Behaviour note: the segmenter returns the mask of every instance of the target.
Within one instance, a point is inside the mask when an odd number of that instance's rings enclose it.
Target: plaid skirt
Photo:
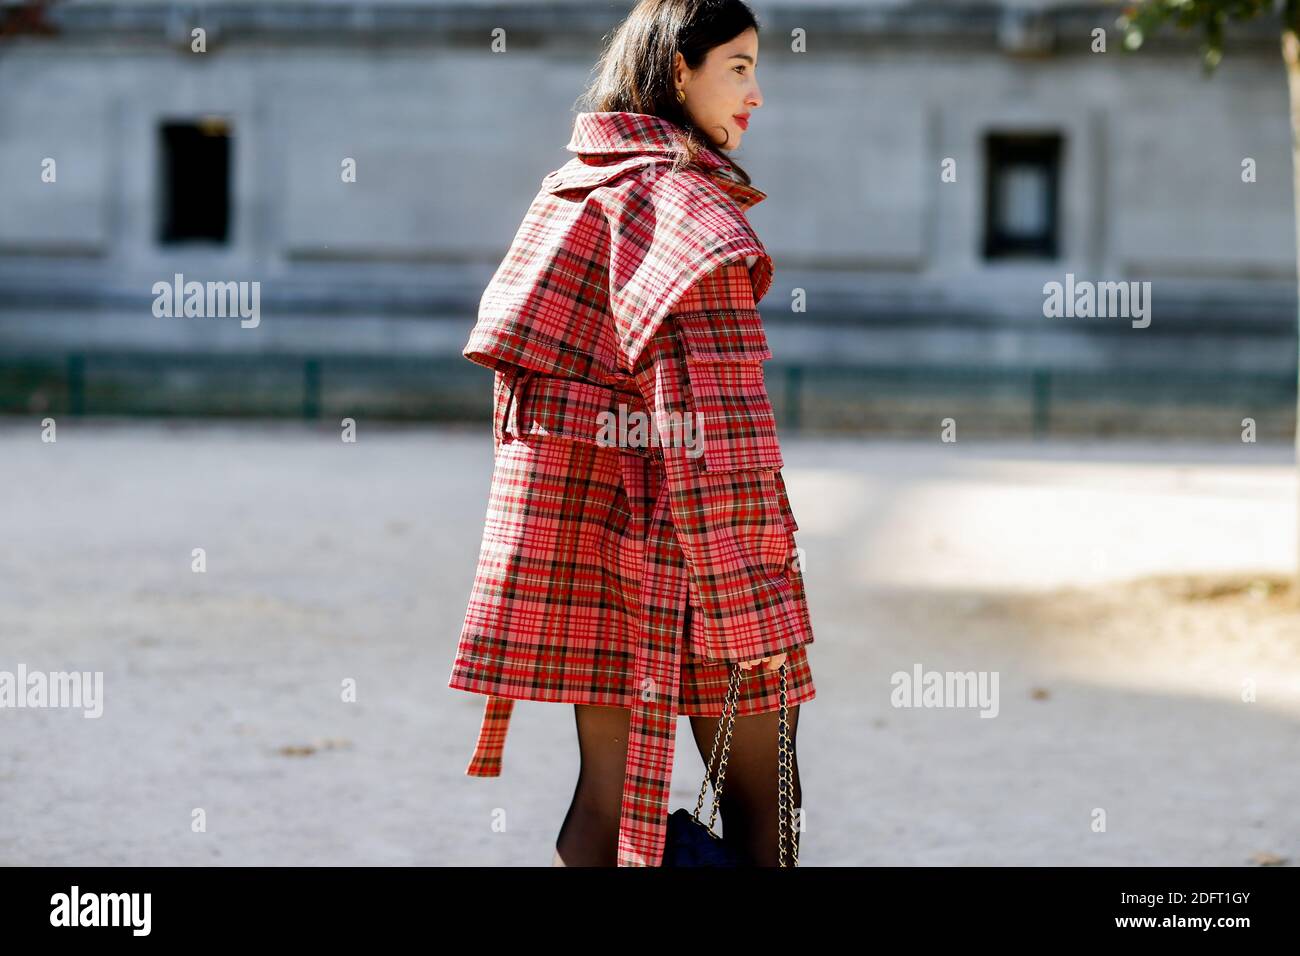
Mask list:
[[[463,640],[455,660],[449,687],[506,699],[578,704],[594,704],[631,709],[634,705],[633,649],[629,644],[607,648],[597,657],[585,658],[564,667],[562,680],[556,676],[556,663],[544,654],[512,651],[508,642],[480,637]],[[679,713],[688,716],[721,716],[730,678],[728,663],[700,657],[682,650]],[[738,717],[779,710],[780,676],[764,667],[742,670],[736,710]],[[786,656],[786,698],[788,707],[814,699],[815,686],[804,645]]]

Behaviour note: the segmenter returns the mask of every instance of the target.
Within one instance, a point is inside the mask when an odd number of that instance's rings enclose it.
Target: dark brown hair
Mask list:
[[[698,69],[710,50],[731,40],[750,28],[759,30],[755,16],[743,0],[640,0],[613,33],[593,71],[598,74],[579,101],[584,112],[632,112],[657,116],[683,128],[682,152],[673,165],[674,170],[694,162],[702,144],[718,152],[712,140],[690,120],[683,105],[677,99],[673,78],[675,54],[680,51],[689,69]],[[748,185],[751,176],[729,157],[724,157]]]

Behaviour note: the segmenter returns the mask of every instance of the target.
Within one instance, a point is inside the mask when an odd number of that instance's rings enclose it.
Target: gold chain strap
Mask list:
[[[780,668],[779,696],[780,700],[779,721],[779,744],[778,759],[779,763],[778,786],[779,790],[778,811],[783,818],[779,822],[779,862],[782,867],[786,866],[786,835],[790,835],[791,857],[791,866],[798,867],[798,842],[796,836],[796,824],[793,769],[793,753],[789,743],[789,730],[787,704],[786,666],[784,662]]]
[[[697,802],[694,818],[702,823],[699,819],[709,783],[709,768],[713,767],[718,754],[719,742],[723,745],[722,757],[716,773],[717,779],[714,785],[714,794],[708,826],[709,835],[721,839],[712,831],[719,807],[720,795],[724,780],[739,690],[740,668],[733,663],[722,717],[719,721],[705,775]]]
[[[787,866],[786,839],[787,829],[790,834],[791,866],[798,867],[798,844],[794,834],[795,817],[792,752],[789,745],[787,700],[786,667],[784,662],[779,669],[780,678],[779,693],[780,704],[778,754],[778,810],[779,866]],[[713,830],[718,813],[738,700],[741,669],[733,663],[722,717],[720,718],[708,764],[695,809],[694,819],[702,824],[700,817],[709,783],[708,769],[714,766],[721,743],[722,749],[721,758],[718,763],[713,798],[707,832],[716,839],[721,839]]]

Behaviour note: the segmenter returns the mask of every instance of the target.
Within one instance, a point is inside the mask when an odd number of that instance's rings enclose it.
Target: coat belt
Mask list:
[[[687,639],[688,602],[685,560],[675,538],[662,466],[651,460],[662,457],[658,445],[646,448],[619,446],[624,489],[637,527],[644,530],[645,560],[642,569],[633,671],[634,697],[630,719],[617,851],[617,866],[658,866],[662,863],[666,834],[669,795],[680,703],[681,651]],[[495,421],[498,437],[536,434],[557,435],[594,442],[601,429],[600,412],[646,410],[639,395],[581,381],[525,372],[511,386],[509,399]],[[499,776],[514,699],[488,695],[476,746],[466,773],[473,776]]]
[[[507,382],[508,398],[495,413],[494,429],[498,439],[536,435],[560,436],[598,444],[602,436],[609,436],[609,424],[614,424],[617,430],[613,433],[614,445],[625,451],[645,457],[662,459],[661,451],[657,444],[629,444],[624,438],[650,438],[652,418],[640,394],[571,378],[559,377],[521,369],[511,375]],[[644,429],[639,435],[635,430],[638,422],[644,422]]]

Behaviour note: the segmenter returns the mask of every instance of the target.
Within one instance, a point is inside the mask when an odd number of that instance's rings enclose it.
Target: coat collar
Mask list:
[[[582,112],[577,114],[571,138],[565,148],[577,154],[574,159],[546,177],[547,188],[553,190],[582,186],[593,187],[632,167],[644,164],[646,156],[672,158],[678,150],[681,127],[657,116],[630,112]],[[744,210],[765,199],[767,194],[753,186],[745,184],[730,162],[711,147],[706,146],[699,151],[697,162]]]

